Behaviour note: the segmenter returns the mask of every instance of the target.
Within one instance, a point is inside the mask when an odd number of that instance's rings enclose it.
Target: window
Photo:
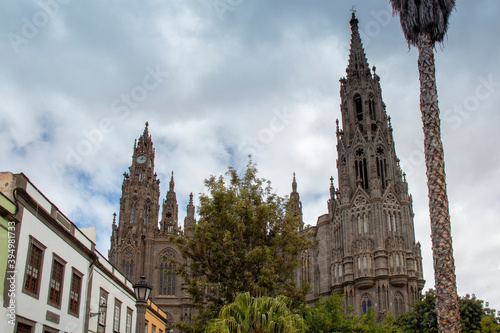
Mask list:
[[[98,306],[98,311],[102,311],[98,316],[98,325],[97,332],[100,333],[104,333],[105,332],[106,320],[106,315],[107,307],[101,307],[101,305],[107,305],[107,300],[108,294],[105,290],[101,289],[100,294]]]
[[[169,262],[167,258],[174,258],[175,254],[169,250],[164,253],[164,254],[160,256],[160,265],[159,272],[160,276],[159,278],[160,284],[160,288],[159,295],[170,296],[174,296],[176,287],[176,275],[175,270],[176,266],[173,262]]]
[[[402,296],[400,292],[396,292],[394,299],[394,311],[396,316],[404,312],[403,296]]]
[[[144,329],[144,333],[148,333],[148,324],[149,324],[147,320],[146,320]]]
[[[32,326],[22,323],[18,322],[17,324],[16,333],[31,333],[32,331]]]
[[[49,297],[48,304],[52,305],[60,309],[61,304],[61,300],[62,288],[64,276],[64,267],[65,263],[61,258],[54,256],[52,265],[52,269],[49,288]]]
[[[81,289],[82,278],[82,274],[80,274],[75,270],[73,270],[70,289],[69,310],[67,311],[71,314],[78,316],[79,312],[80,299]]]
[[[385,156],[385,152],[383,148],[379,146],[376,150],[376,155],[377,155],[376,159],[377,175],[380,179],[381,181],[382,189],[385,189],[386,185],[387,171],[387,164]]]
[[[156,327],[153,323],[152,325],[152,328],[151,333],[156,333]]]
[[[356,180],[360,182],[363,189],[367,190],[368,188],[368,172],[367,163],[365,154],[364,149],[360,148],[358,148],[355,152],[355,158],[356,158],[355,162]]]
[[[150,209],[149,205],[147,205],[144,210],[144,223],[146,226],[149,222],[150,213]]]
[[[115,299],[114,312],[113,325],[113,329],[115,332],[119,332],[120,328],[121,307],[121,305],[122,304],[119,300]]]
[[[367,294],[365,294],[362,299],[362,309],[363,313],[367,313],[369,308],[372,306],[371,299]]]
[[[32,296],[38,298],[39,286],[41,277],[43,260],[43,256],[45,248],[43,245],[30,236],[30,243],[29,247],[27,260],[25,274],[25,278],[23,291]]]
[[[125,333],[131,333],[132,329],[132,315],[133,313],[132,309],[128,308],[127,308],[126,325],[126,329]]]
[[[376,120],[376,116],[374,96],[370,94],[368,103],[369,109],[369,113],[371,121],[372,120]]]
[[[310,281],[310,275],[309,277],[310,267],[310,254],[308,250],[307,250],[303,252],[302,257],[302,281]]]
[[[126,276],[128,280],[133,281],[134,275],[134,256],[133,251],[131,247],[127,247],[123,252],[122,263],[122,273]]]
[[[356,112],[356,116],[358,121],[362,121],[363,120],[363,116],[362,101],[360,95],[356,95],[355,97],[354,95],[354,101]]]
[[[134,223],[136,222],[137,214],[135,206],[135,203],[134,205],[131,209],[130,218],[130,223]]]

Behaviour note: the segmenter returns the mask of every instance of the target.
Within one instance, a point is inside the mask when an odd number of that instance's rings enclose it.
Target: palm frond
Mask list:
[[[393,13],[400,15],[400,22],[405,38],[409,45],[417,46],[418,39],[418,35],[423,33],[428,34],[433,43],[442,42],[447,31],[449,23],[449,17],[455,6],[455,0],[390,0],[393,9]]]

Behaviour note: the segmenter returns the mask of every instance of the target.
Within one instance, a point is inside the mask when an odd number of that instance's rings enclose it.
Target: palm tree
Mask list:
[[[219,317],[210,321],[205,331],[212,333],[245,333],[250,332],[254,333],[277,332],[282,333],[305,332],[305,327],[304,319],[299,315],[292,312],[289,308],[290,301],[284,296],[279,296],[275,298],[267,297],[263,297],[253,298],[248,292],[237,295],[234,302],[224,306],[219,313]]]
[[[449,16],[455,5],[455,0],[390,0],[394,12],[399,14],[402,29],[408,44],[418,48],[418,63],[420,86],[420,106],[424,135],[424,149],[428,189],[433,257],[436,294],[436,306],[438,317],[438,327],[440,332],[460,332],[461,328],[458,299],[456,289],[456,280],[452,246],[451,229],[445,177],[443,148],[441,140],[439,111],[435,76],[434,47],[436,42],[442,42],[448,28]]]

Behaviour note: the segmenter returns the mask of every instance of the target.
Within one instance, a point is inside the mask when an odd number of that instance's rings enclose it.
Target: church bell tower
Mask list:
[[[336,293],[344,293],[346,304],[355,308],[358,314],[365,313],[371,308],[380,313],[391,313],[395,315],[408,311],[415,300],[419,299],[424,283],[423,277],[420,244],[415,242],[412,202],[405,176],[401,169],[395,150],[392,127],[381,93],[380,78],[375,72],[375,67],[370,69],[360,38],[357,19],[353,13],[350,21],[351,31],[351,42],[346,77],[340,79],[341,113],[341,128],[336,122],[338,189],[331,182],[328,206],[329,213],[319,217],[315,231],[317,240],[314,278],[311,282],[314,297]]]
[[[132,282],[137,282],[145,267],[144,256],[148,251],[147,245],[149,240],[153,238],[158,229],[159,202],[160,190],[157,175],[154,171],[154,163],[155,153],[147,122],[145,128],[139,140],[134,143],[131,166],[129,168],[129,173],[124,173],[124,178],[122,186],[122,196],[120,200],[120,211],[117,226],[114,220],[113,226],[109,256],[110,261]]]

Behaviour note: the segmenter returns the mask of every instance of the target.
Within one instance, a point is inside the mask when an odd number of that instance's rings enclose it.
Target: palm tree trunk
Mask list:
[[[433,259],[436,295],[436,304],[439,332],[461,332],[460,312],[456,288],[456,279],[452,245],[451,230],[444,165],[444,155],[440,131],[440,122],[435,73],[433,45],[428,34],[420,33],[418,43],[418,63],[420,86],[420,104],[424,135],[424,149],[428,189]]]

